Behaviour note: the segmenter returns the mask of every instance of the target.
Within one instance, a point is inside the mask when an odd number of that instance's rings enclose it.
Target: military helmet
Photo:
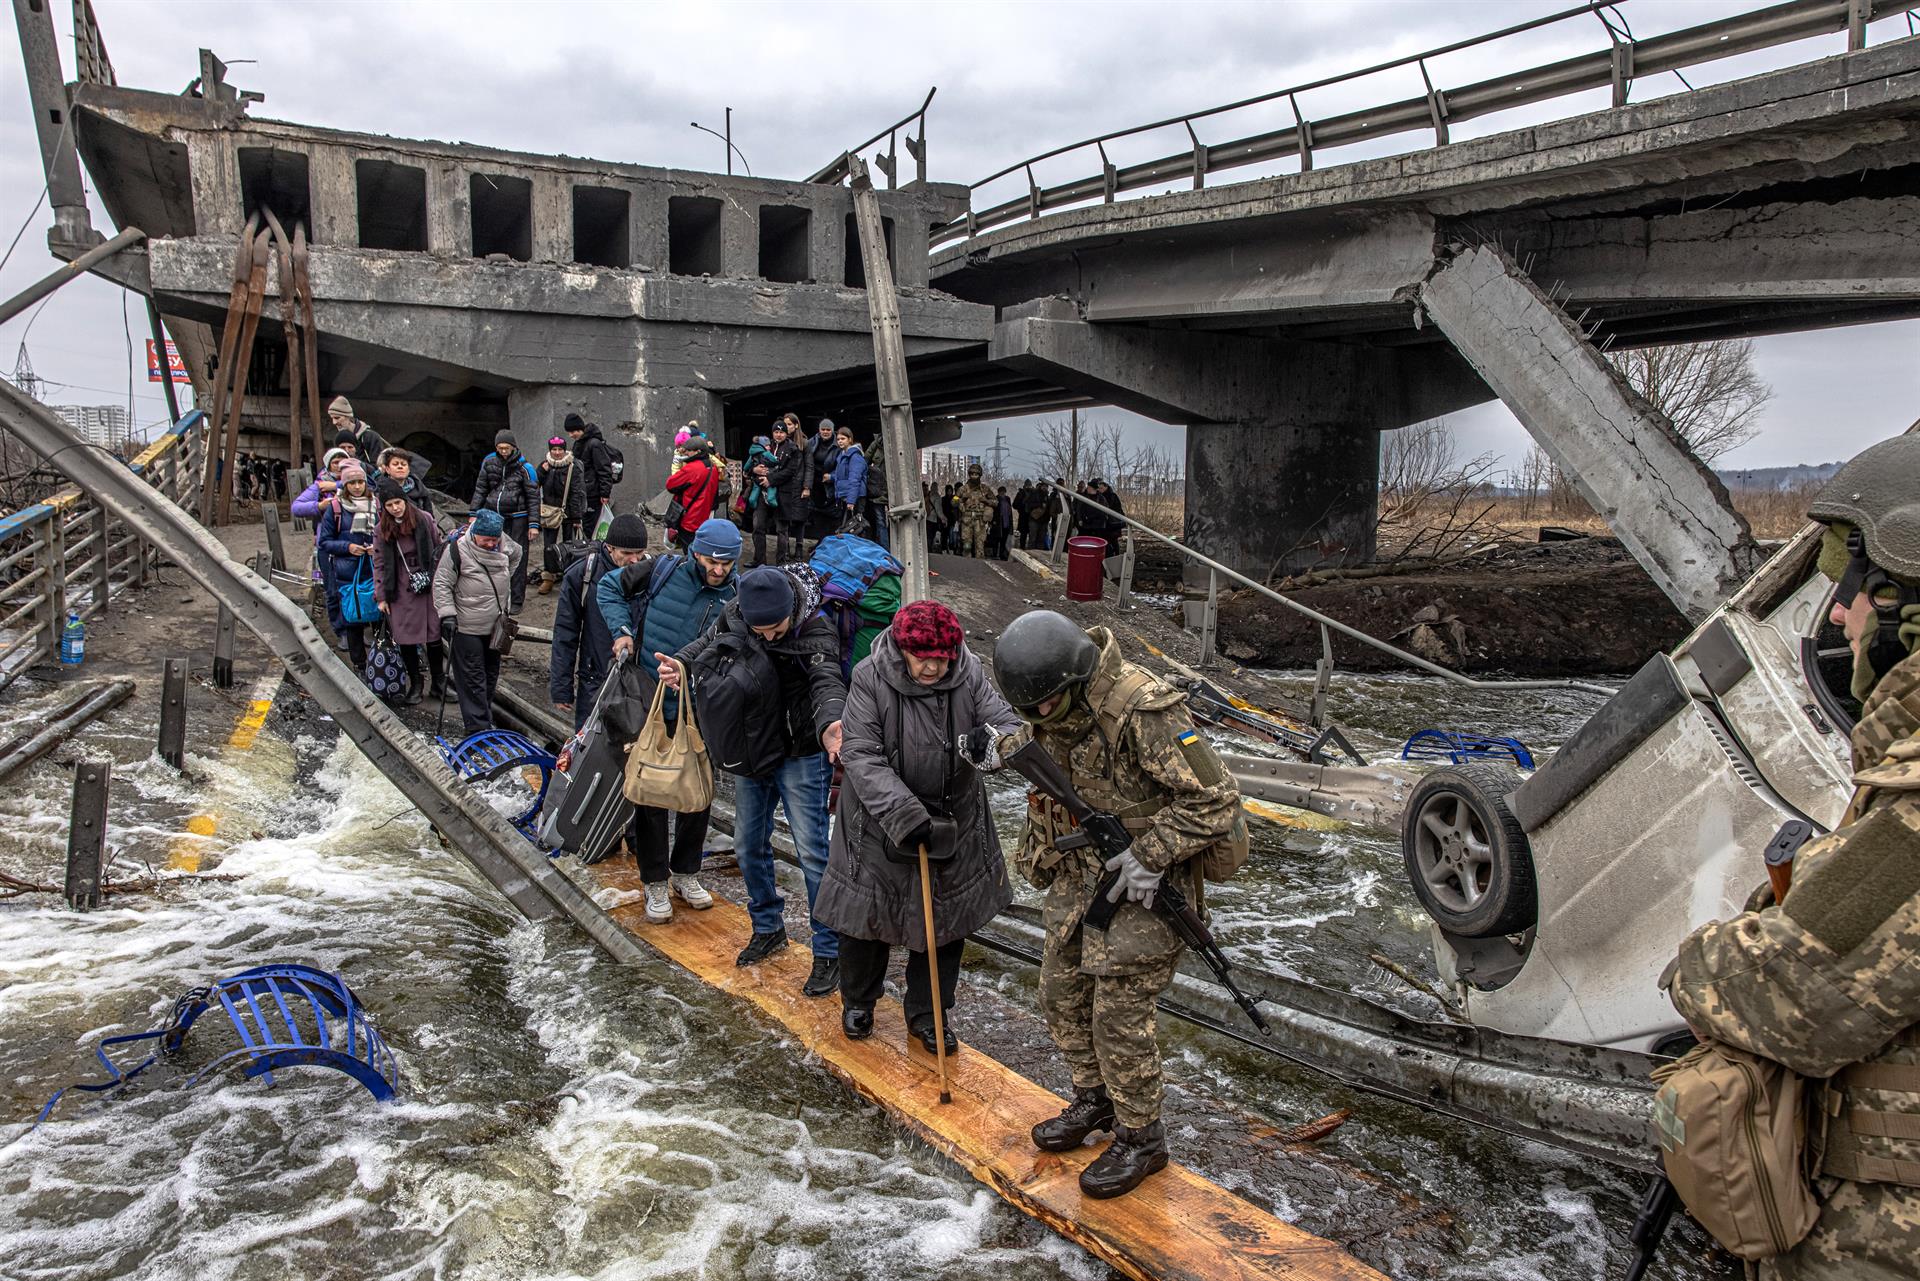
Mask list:
[[[981,465],[977,464],[970,464],[968,468],[968,474],[969,478],[976,478],[983,475],[983,469]]]
[[[1004,696],[1016,711],[1028,712],[1072,685],[1089,681],[1098,666],[1101,650],[1082,628],[1061,613],[1049,610],[1034,610],[1016,617],[1001,633],[994,646],[994,678]]]
[[[1859,531],[1868,559],[1888,572],[1920,581],[1920,434],[1910,433],[1871,446],[1843,465],[1815,496],[1807,515],[1818,522],[1848,524]]]

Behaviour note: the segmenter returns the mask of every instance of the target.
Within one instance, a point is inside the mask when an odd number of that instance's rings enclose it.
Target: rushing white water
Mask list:
[[[148,756],[147,728],[111,717],[85,740],[117,758],[111,840],[123,864],[164,863],[188,815],[216,813],[219,828],[203,845],[208,870],[234,876],[77,915],[37,897],[0,902],[0,1278],[570,1278],[1101,1278],[1107,1267],[1017,1213],[842,1086],[755,1014],[664,963],[620,969],[569,928],[528,926],[435,839],[414,810],[350,748],[261,735],[251,753],[194,756],[186,780]],[[1284,1120],[1357,1109],[1325,1151],[1453,1216],[1455,1246],[1444,1258],[1386,1243],[1377,1261],[1394,1275],[1584,1281],[1617,1271],[1635,1180],[1413,1109],[1360,1097],[1283,1062],[1166,1020],[1170,1081]],[[343,971],[400,1056],[401,1100],[377,1106],[346,1076],[315,1069],[281,1071],[272,1086],[231,1073],[184,1088],[190,1070],[232,1041],[217,1010],[197,1024],[183,1065],[160,1064],[116,1097],[70,1093],[38,1131],[27,1124],[56,1088],[100,1075],[90,1049],[101,1037],[156,1026],[182,988],[273,959]],[[1388,836],[1265,829],[1252,873],[1217,897],[1221,931],[1237,958],[1401,998],[1404,988],[1364,960],[1375,948],[1420,969],[1423,928]],[[63,858],[69,773],[44,761],[0,791],[0,869],[53,881]],[[1425,682],[1372,681],[1340,707],[1377,751],[1389,724],[1412,729],[1454,713],[1456,695]],[[1339,1208],[1229,1169],[1221,1181],[1259,1193],[1310,1229],[1338,1223]],[[976,963],[981,982],[1031,1008],[1031,974],[990,958]],[[1519,728],[1551,745],[1579,720],[1572,708]],[[1675,1250],[1663,1264],[1669,1276],[1715,1276]],[[1019,801],[995,808],[1016,822]]]

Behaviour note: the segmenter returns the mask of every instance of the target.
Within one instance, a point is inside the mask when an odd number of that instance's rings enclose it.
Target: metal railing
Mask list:
[[[1448,144],[1451,126],[1479,116],[1611,86],[1613,106],[1625,106],[1632,81],[1824,34],[1846,31],[1849,51],[1865,47],[1868,23],[1905,12],[1912,28],[1914,9],[1898,0],[1795,0],[1637,41],[1615,0],[1597,0],[1455,43],[1213,107],[1105,133],[1039,153],[972,184],[971,192],[1024,172],[1027,192],[933,228],[932,245],[970,239],[989,229],[1089,201],[1112,203],[1120,193],[1188,181],[1202,189],[1211,173],[1298,156],[1302,172],[1313,168],[1316,150],[1414,131],[1432,131],[1434,147]],[[1608,43],[1596,51],[1514,73],[1451,88],[1436,87],[1428,61],[1590,15],[1596,19]],[[1314,119],[1301,110],[1299,95],[1410,67],[1418,69],[1425,92],[1374,107]],[[1203,143],[1194,125],[1214,116],[1284,100],[1292,111],[1294,125],[1218,143]],[[1106,152],[1108,143],[1174,127],[1184,128],[1192,145],[1185,150],[1140,163],[1116,167]],[[1100,173],[1049,186],[1039,184],[1033,166],[1089,148],[1098,154]]]
[[[79,487],[70,485],[41,502],[0,518],[0,690],[34,664],[56,656],[67,617],[72,612],[87,620],[104,608],[116,586],[142,582],[159,563],[158,552]],[[204,414],[194,410],[128,464],[131,470],[177,503],[196,485]]]
[[[1409,666],[1466,688],[1485,690],[1571,689],[1612,696],[1614,687],[1569,679],[1481,680],[1456,672],[1324,615],[1138,521],[1056,483],[1044,481],[1046,487],[1096,511],[1103,519],[1120,521],[1129,531],[1123,551],[1119,600],[1124,605],[1131,594],[1131,568],[1134,556],[1131,533],[1134,529],[1171,548],[1208,572],[1207,596],[1199,611],[1200,652],[1195,669],[1204,669],[1214,658],[1220,584],[1224,578],[1258,593],[1318,625],[1323,657],[1317,662],[1311,720],[1317,727],[1323,721],[1326,696],[1333,671],[1331,634],[1335,632],[1392,657]],[[1056,565],[1068,535],[1070,506],[1056,516],[1051,559]],[[1193,623],[1194,602],[1188,602],[1190,627]]]
[[[915,182],[924,183],[927,177],[926,154],[926,113],[937,90],[936,86],[931,88],[919,108],[860,144],[843,153],[830,164],[807,179],[810,183],[838,184],[850,178],[853,172],[852,160],[885,137],[888,142],[887,151],[872,156],[872,163],[886,175],[889,190],[898,188],[897,155],[900,132],[911,124],[918,123],[917,135],[908,135],[905,139],[906,148],[915,162]]]

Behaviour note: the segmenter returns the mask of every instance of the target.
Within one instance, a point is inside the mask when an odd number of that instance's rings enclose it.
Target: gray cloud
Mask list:
[[[721,143],[687,127],[690,119],[719,128],[724,107],[733,106],[735,140],[759,174],[799,178],[914,106],[938,83],[929,137],[933,177],[967,182],[1054,144],[1388,60],[1560,9],[1558,0],[1343,0],[1339,3],[1163,2],[698,4],[514,3],[316,4],[95,0],[105,39],[122,84],[173,91],[193,77],[203,44],[234,64],[231,80],[269,95],[257,114],[331,127],[680,167],[721,168]],[[1836,455],[1903,426],[1920,408],[1920,324],[1906,323],[1762,340],[1761,371],[1777,388],[1762,438],[1732,460],[1754,466]],[[62,290],[33,324],[28,347],[41,374],[69,385],[56,397],[91,403],[123,398],[126,374],[120,291],[95,279]],[[19,63],[0,56],[0,233],[10,237],[43,182]],[[1602,44],[1599,22],[1587,18],[1436,60],[1435,79],[1451,85]],[[1740,0],[1626,0],[1622,7],[1641,37],[1754,7]],[[1302,106],[1319,114],[1418,90],[1418,73],[1406,69],[1356,86],[1317,91]],[[1525,434],[1497,405],[1459,416],[1465,446],[1523,452]],[[0,294],[9,294],[48,269],[42,212],[0,278]],[[1838,50],[1837,37],[1784,52],[1728,60],[1692,77],[1699,84]],[[1284,106],[1266,106],[1200,126],[1208,139],[1291,120]],[[1186,145],[1181,130],[1115,145],[1116,160],[1144,158]],[[1565,105],[1471,124],[1455,137],[1498,130],[1576,109]],[[0,328],[0,367],[10,371],[26,318]],[[161,400],[137,369],[138,415],[157,419]],[[1094,160],[1075,157],[1053,162],[1060,175],[1093,171]],[[1636,86],[1637,98],[1679,89],[1668,77]],[[140,308],[134,308],[134,356],[142,361]],[[1419,145],[1404,139],[1377,143],[1375,152]],[[57,25],[67,31],[68,8],[55,5]]]

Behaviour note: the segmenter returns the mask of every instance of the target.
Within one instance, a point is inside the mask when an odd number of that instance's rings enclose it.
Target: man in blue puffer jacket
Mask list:
[[[743,545],[739,530],[730,520],[716,517],[704,521],[695,532],[686,555],[663,556],[602,575],[596,590],[596,604],[611,634],[615,659],[634,657],[649,677],[657,681],[660,656],[677,652],[715,624],[726,604],[736,598],[735,567]],[[700,911],[712,906],[711,894],[697,882],[710,811],[677,815],[669,851],[667,810],[636,805],[628,839],[644,882],[646,919],[660,924],[672,919],[671,895],[678,894],[690,907]],[[678,695],[670,690],[664,704],[669,732],[677,730]]]

